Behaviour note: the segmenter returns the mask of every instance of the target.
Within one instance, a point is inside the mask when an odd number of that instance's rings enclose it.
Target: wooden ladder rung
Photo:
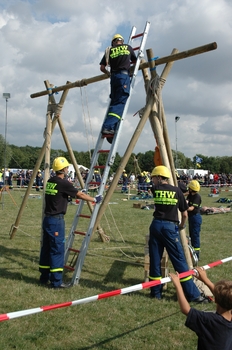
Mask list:
[[[76,234],[77,234],[85,236],[86,234],[86,232],[76,231],[73,232]]]
[[[72,248],[68,248],[69,251],[72,251],[76,253],[80,253],[80,250],[79,250]]]
[[[80,214],[79,213],[79,217],[87,218],[91,218],[91,216],[90,215]]]

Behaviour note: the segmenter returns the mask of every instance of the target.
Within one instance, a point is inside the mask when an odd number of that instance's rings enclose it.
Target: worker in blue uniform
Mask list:
[[[128,186],[127,188],[128,182],[128,176],[125,169],[124,171],[123,169],[122,179],[123,183],[122,181],[122,186],[121,193],[128,193]]]
[[[56,175],[52,177],[47,181],[45,193],[45,208],[43,224],[43,241],[40,255],[39,270],[41,272],[40,281],[41,284],[47,284],[50,280],[52,288],[66,288],[71,285],[63,283],[62,279],[62,275],[64,263],[64,257],[65,227],[64,216],[66,212],[69,197],[75,198],[76,197],[83,200],[98,203],[102,201],[102,196],[98,195],[94,198],[83,192],[76,189],[67,179],[69,164],[66,158],[62,157],[56,157],[53,163],[53,170],[55,171]]]
[[[154,198],[155,210],[153,214],[154,218],[150,226],[149,252],[150,256],[150,280],[161,280],[161,261],[163,254],[164,248],[166,248],[169,257],[175,270],[179,273],[184,272],[189,270],[184,254],[180,239],[179,230],[184,229],[187,218],[187,212],[188,206],[183,194],[179,188],[168,183],[168,180],[171,176],[169,169],[166,166],[160,165],[153,169],[151,176],[153,184],[152,190]],[[208,299],[202,296],[193,281],[192,276],[189,276],[180,280],[185,294],[188,301],[201,302],[208,302]],[[162,284],[150,288],[151,290],[150,296],[157,299],[161,299],[162,295]],[[179,225],[178,208],[181,214],[181,221]]]
[[[100,70],[110,76],[111,80],[110,82],[111,86],[110,96],[111,100],[109,108],[108,113],[104,122],[102,130],[102,134],[109,134],[114,135],[116,127],[122,116],[124,108],[130,92],[130,77],[129,73],[130,67],[131,62],[135,63],[137,58],[131,46],[124,43],[123,37],[119,34],[115,34],[112,39],[111,47],[107,48],[103,57],[100,63]],[[110,72],[105,68],[109,65],[110,67]]]
[[[200,213],[201,203],[201,197],[199,193],[200,189],[200,185],[198,181],[196,180],[191,180],[188,186],[189,192],[189,193],[187,197],[188,205],[189,206],[188,211],[188,213],[189,235],[191,239],[191,243],[199,260],[200,250],[200,234],[202,221],[202,217]]]

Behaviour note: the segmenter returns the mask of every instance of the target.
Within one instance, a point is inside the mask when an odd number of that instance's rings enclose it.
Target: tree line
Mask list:
[[[0,164],[1,168],[19,169],[33,169],[41,151],[41,147],[33,147],[28,145],[24,146],[18,146],[6,143],[4,137],[0,133]],[[140,171],[147,171],[151,172],[155,165],[154,162],[154,150],[150,150],[144,153],[132,153],[132,154],[126,166],[127,173],[139,173]],[[213,156],[208,157],[201,154],[197,154],[197,156],[203,159],[200,165],[202,169],[206,169],[213,173],[225,173],[227,174],[232,173],[232,157],[226,156],[219,157],[217,156],[213,157]],[[196,156],[191,159],[185,156],[183,153],[172,150],[173,160],[178,159],[178,168],[189,169],[196,168]],[[83,152],[73,151],[78,164],[90,168],[91,156],[94,150]],[[68,152],[60,149],[57,150],[51,149],[51,165],[55,157],[61,156],[65,157],[71,162]],[[111,168],[111,172],[116,172],[117,169],[123,157],[117,152],[113,166]],[[104,165],[106,162],[107,155],[100,153],[98,161],[99,165]],[[43,161],[40,167],[43,168]]]

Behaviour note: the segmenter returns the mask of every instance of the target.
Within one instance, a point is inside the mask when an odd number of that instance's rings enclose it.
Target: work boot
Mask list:
[[[59,286],[55,286],[51,285],[51,288],[54,289],[63,289],[70,288],[71,287],[71,283],[66,283],[62,282]]]
[[[113,130],[111,130],[103,129],[102,132],[102,134],[111,135],[112,135],[116,132]]]
[[[196,299],[192,300],[191,302],[197,303],[201,303],[205,304],[210,302],[209,298],[205,296],[201,295]]]

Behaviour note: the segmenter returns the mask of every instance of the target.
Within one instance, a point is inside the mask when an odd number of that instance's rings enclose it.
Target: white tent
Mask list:
[[[78,165],[78,167],[81,173],[82,172],[87,172],[85,171],[90,170],[88,168],[82,165]],[[70,164],[69,168],[69,172],[71,172],[72,171],[74,175],[75,171],[73,164]]]

